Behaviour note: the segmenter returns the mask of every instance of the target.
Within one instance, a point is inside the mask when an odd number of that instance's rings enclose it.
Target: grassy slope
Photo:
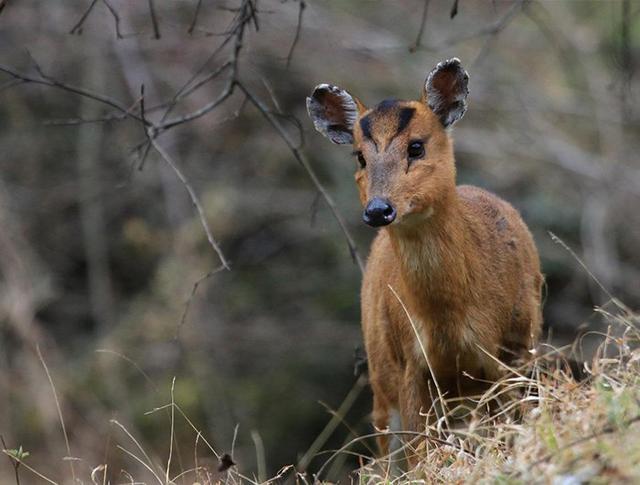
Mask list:
[[[393,483],[499,483],[512,484],[547,483],[570,485],[584,483],[640,483],[640,440],[637,436],[640,423],[640,319],[617,301],[612,301],[613,313],[600,310],[609,325],[593,358],[581,367],[585,377],[577,382],[571,375],[563,355],[572,354],[571,349],[556,349],[542,345],[533,362],[520,369],[514,369],[472,404],[447,403],[447,414],[430,427],[428,439],[398,434],[404,445],[390,456],[372,462],[362,455],[364,466],[350,475],[362,484]],[[147,465],[130,473],[141,483],[201,483],[256,484],[265,480],[243,474],[242,466],[218,471],[219,462],[196,460],[195,467],[183,468],[174,458],[169,475],[158,456],[153,460],[129,443],[129,456],[140,455],[134,460]],[[323,452],[325,465],[321,467],[320,480],[331,475],[330,464],[354,453],[353,445],[362,440],[361,436],[334,453]],[[19,466],[23,478],[39,476],[44,482],[59,483],[30,467],[28,455],[18,456],[19,450],[3,450],[15,465],[21,458],[25,461]],[[194,448],[201,444],[199,453],[218,455],[176,403],[176,419],[183,420],[196,434]],[[78,477],[85,483],[102,483],[116,462],[106,466],[100,465]],[[269,481],[276,484],[295,477],[297,483],[312,483],[314,477],[296,473],[291,465]],[[407,472],[400,472],[396,462],[403,462],[406,455],[418,457],[419,462]],[[445,423],[462,414],[466,415],[465,424],[448,427]],[[490,401],[499,403],[491,417],[484,411]],[[123,426],[116,423],[128,437],[132,438]]]
[[[638,347],[640,318],[631,314],[621,305],[617,303],[615,316],[602,311],[610,324],[608,332],[592,361],[583,366],[587,377],[578,383],[561,369],[565,366],[550,366],[541,362],[559,353],[552,349],[545,350],[530,372],[506,378],[481,399],[480,405],[492,395],[501,395],[503,413],[497,421],[477,416],[467,427],[450,432],[432,430],[432,435],[447,441],[450,445],[434,444],[418,447],[421,463],[403,475],[389,473],[383,462],[376,462],[361,470],[359,475],[361,483],[397,482],[458,483],[640,483],[640,440],[638,436],[640,416],[640,351]],[[518,397],[507,395],[507,389],[519,389]],[[521,419],[513,418],[520,413]]]

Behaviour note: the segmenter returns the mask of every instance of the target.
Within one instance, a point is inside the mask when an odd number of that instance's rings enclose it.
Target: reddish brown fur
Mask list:
[[[540,296],[542,280],[537,252],[529,231],[515,209],[494,195],[473,186],[456,187],[452,140],[425,103],[413,102],[416,113],[407,130],[393,140],[388,152],[376,153],[372,141],[364,140],[358,123],[354,131],[354,146],[364,154],[368,164],[385,163],[401,166],[389,173],[382,193],[373,194],[367,169],[357,171],[355,176],[363,205],[375,195],[388,197],[398,211],[397,222],[379,231],[372,246],[362,287],[362,324],[374,397],[374,425],[381,430],[387,428],[391,409],[399,409],[404,429],[418,430],[424,420],[418,413],[430,411],[431,400],[428,382],[431,377],[423,356],[416,348],[416,337],[404,309],[388,287],[394,288],[423,337],[423,343],[438,384],[447,397],[477,393],[475,382],[461,376],[463,371],[480,379],[496,379],[499,375],[499,365],[481,350],[502,358],[513,354],[519,356],[534,345],[541,329]],[[428,139],[426,159],[413,165],[406,174],[403,168],[405,148],[412,139]],[[396,125],[390,116],[388,127],[383,123],[373,137],[386,148],[387,135]]]
[[[463,372],[479,379],[493,381],[501,375],[501,366],[487,354],[505,360],[524,356],[536,343],[542,324],[540,305],[542,279],[537,251],[529,231],[516,210],[498,197],[477,187],[455,185],[456,173],[451,135],[427,104],[424,93],[421,101],[401,101],[396,107],[411,107],[416,110],[406,129],[397,134],[397,109],[368,110],[357,99],[358,118],[353,126],[353,146],[366,160],[366,168],[358,168],[355,177],[363,206],[374,197],[385,197],[397,209],[397,217],[393,223],[379,230],[371,248],[361,292],[362,324],[374,397],[373,421],[380,430],[388,427],[392,410],[399,410],[404,430],[421,430],[426,422],[419,412],[430,412],[436,392],[433,377],[446,397],[467,396],[479,392],[477,381],[464,377]],[[423,140],[427,155],[408,166],[407,146],[415,140]],[[426,364],[408,315],[414,322],[427,354],[434,376]],[[359,120],[366,116],[370,121],[371,139],[364,135]],[[406,307],[406,312],[390,288],[392,287]],[[387,451],[387,441],[381,439],[382,452]]]

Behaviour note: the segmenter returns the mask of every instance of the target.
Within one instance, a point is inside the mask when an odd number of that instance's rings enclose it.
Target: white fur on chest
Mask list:
[[[434,354],[442,354],[448,359],[447,363],[447,367],[451,368],[455,367],[461,362],[465,362],[468,368],[458,369],[458,371],[464,370],[470,373],[475,373],[478,369],[494,367],[495,363],[491,358],[481,347],[481,342],[478,336],[467,324],[463,326],[458,339],[446,343],[446,348],[440,349],[433,348],[439,343],[430,337],[429,333],[423,321],[417,319],[413,319],[415,327],[414,338],[412,349],[414,359],[423,369],[428,370],[430,365],[433,365]],[[443,326],[448,323],[442,322]],[[444,357],[440,355],[440,360]]]
[[[422,278],[427,278],[431,271],[439,267],[440,263],[440,256],[437,246],[427,238],[416,241],[414,240],[408,241],[400,239],[398,244],[400,256],[403,262],[405,269],[415,277]]]

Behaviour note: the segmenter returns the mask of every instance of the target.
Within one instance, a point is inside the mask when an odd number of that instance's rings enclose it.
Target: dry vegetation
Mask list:
[[[640,442],[637,438],[640,413],[640,318],[614,298],[607,305],[595,311],[608,324],[593,359],[576,364],[582,356],[580,339],[569,348],[555,349],[544,343],[536,349],[532,362],[520,368],[505,368],[506,377],[472,403],[445,402],[446,413],[430,426],[427,435],[396,431],[397,448],[388,456],[372,460],[371,454],[353,451],[363,442],[370,451],[377,432],[349,439],[340,449],[314,452],[321,464],[314,474],[301,472],[305,464],[286,466],[274,477],[267,480],[263,464],[255,475],[246,472],[234,462],[234,443],[230,443],[230,454],[216,450],[174,399],[174,380],[170,402],[145,414],[166,413],[170,421],[163,421],[167,436],[175,436],[176,428],[183,427],[191,432],[193,441],[189,451],[183,446],[182,453],[193,453],[194,466],[185,469],[176,443],[170,438],[166,461],[160,461],[159,455],[148,449],[117,420],[110,421],[120,457],[106,457],[106,462],[91,466],[67,450],[68,471],[63,482],[57,482],[29,466],[29,451],[20,449],[3,449],[14,468],[17,482],[31,483],[37,477],[47,483],[79,483],[246,484],[293,482],[306,484],[325,480],[336,472],[335,463],[355,455],[361,466],[350,473],[349,479],[364,484],[387,483],[543,483],[566,484],[593,483],[637,483],[640,478]],[[119,482],[107,481],[109,468],[123,462],[132,462],[138,471],[129,473],[126,464],[121,465]],[[413,468],[405,472],[405,458],[415,454],[421,461]],[[344,406],[335,412],[328,428],[344,419]],[[215,457],[216,461],[197,459],[202,451]],[[259,463],[262,443],[255,436],[255,447]],[[63,415],[59,414],[62,430],[68,447]],[[45,361],[41,360],[45,374],[51,379]],[[356,391],[366,384],[360,379]],[[491,415],[484,411],[493,403]],[[56,394],[54,383],[50,380],[52,393]]]
[[[170,483],[248,483],[273,481],[443,482],[563,483],[639,481],[640,446],[635,421],[640,412],[639,373],[640,243],[640,125],[638,69],[640,6],[639,1],[425,0],[183,0],[179,1],[79,0],[48,2],[0,0],[0,429],[6,457],[0,456],[0,483],[9,483]],[[408,447],[386,460],[370,461],[374,445],[366,382],[352,373],[353,349],[360,343],[357,253],[364,259],[372,233],[362,225],[348,151],[330,150],[306,120],[304,98],[318,82],[334,82],[358,92],[368,104],[387,97],[415,97],[430,65],[454,55],[461,58],[471,74],[470,109],[454,133],[459,180],[489,189],[515,205],[535,235],[548,285],[544,319],[549,345],[540,347],[533,370],[521,369],[494,388],[504,411],[496,420],[476,412],[469,429],[435,426],[423,448],[401,434]],[[584,359],[586,379],[576,383],[568,375],[559,354]],[[405,475],[393,464],[417,446],[424,460]],[[586,261],[596,278],[588,277],[569,251],[548,237],[553,230]],[[634,311],[612,298],[604,286]]]
[[[433,483],[637,483],[640,478],[640,443],[637,438],[640,415],[640,379],[639,318],[629,313],[626,308],[616,306],[613,314],[602,309],[597,310],[609,324],[609,332],[605,334],[593,360],[583,363],[580,379],[576,380],[566,360],[567,352],[542,345],[532,368],[519,369],[499,383],[478,400],[478,408],[497,395],[502,403],[493,419],[477,411],[469,426],[449,432],[432,426],[431,438],[417,448],[422,462],[414,469],[395,477],[384,468],[385,462],[368,465],[359,471],[359,479],[366,483],[376,483],[388,480],[399,483],[422,481]],[[507,395],[511,391],[517,391],[518,397]],[[576,342],[574,352],[580,345]]]

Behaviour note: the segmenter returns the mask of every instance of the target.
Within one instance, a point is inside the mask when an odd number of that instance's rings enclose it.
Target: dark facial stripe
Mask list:
[[[384,113],[389,111],[397,107],[399,102],[395,99],[388,99],[381,101],[373,110],[379,113]]]
[[[371,130],[371,120],[369,116],[366,116],[360,119],[360,126],[364,137],[370,139],[372,139]]]
[[[399,112],[399,118],[398,125],[396,133],[394,137],[399,135],[408,125],[415,113],[415,108],[402,108]]]

